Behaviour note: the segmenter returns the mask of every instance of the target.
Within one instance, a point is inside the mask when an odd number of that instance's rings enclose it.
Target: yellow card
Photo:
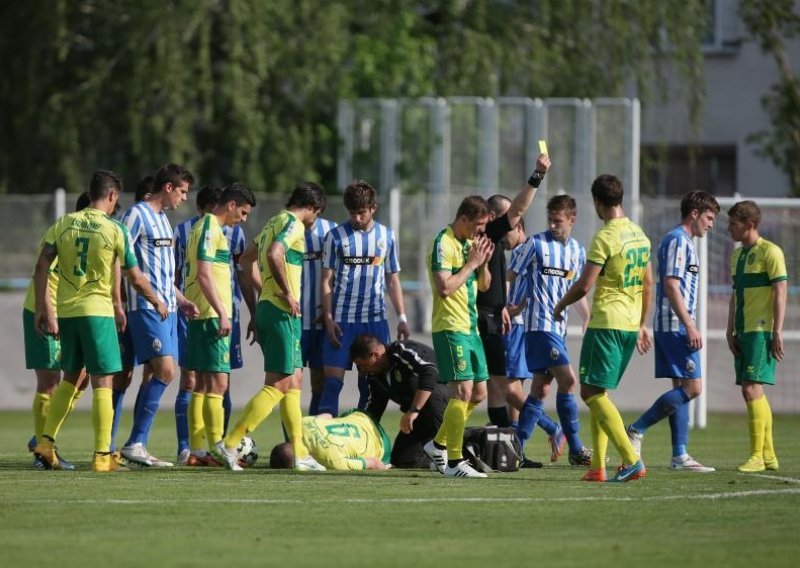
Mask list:
[[[548,155],[548,151],[546,141],[542,139],[538,141],[538,143],[540,154],[543,154]]]

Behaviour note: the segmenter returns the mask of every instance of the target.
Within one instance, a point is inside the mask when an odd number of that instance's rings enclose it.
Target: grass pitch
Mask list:
[[[262,455],[255,467],[238,474],[216,469],[139,470],[116,474],[95,474],[90,471],[91,419],[89,412],[78,412],[69,418],[58,440],[63,454],[80,468],[74,472],[32,471],[25,445],[33,426],[28,412],[0,412],[0,538],[3,566],[320,566],[468,567],[473,566],[607,566],[634,563],[638,566],[797,566],[800,558],[800,416],[775,416],[776,445],[781,465],[780,472],[743,475],[734,468],[748,456],[745,415],[711,415],[708,430],[690,434],[690,449],[701,462],[718,467],[716,474],[674,473],[667,468],[670,454],[668,425],[662,423],[649,430],[642,447],[649,474],[644,480],[621,485],[579,482],[583,470],[568,466],[565,459],[542,469],[495,475],[485,480],[447,479],[434,472],[396,470],[378,473],[296,473],[266,469],[266,457],[279,435],[277,417],[271,417],[254,435]],[[149,449],[163,459],[174,455],[174,434],[170,412],[160,412]],[[537,430],[528,453],[535,459],[547,459],[546,435]],[[400,415],[387,415],[385,424],[395,430]],[[588,444],[587,416],[582,416],[584,440]],[[130,426],[128,412],[121,428],[123,438]],[[472,422],[486,422],[479,414]],[[619,460],[612,452],[610,465]]]

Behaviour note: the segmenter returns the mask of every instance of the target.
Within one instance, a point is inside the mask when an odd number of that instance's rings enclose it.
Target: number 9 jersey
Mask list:
[[[90,316],[114,317],[111,293],[114,277],[115,260],[119,258],[122,268],[127,270],[138,265],[130,240],[127,228],[98,209],[89,208],[63,216],[50,227],[45,235],[45,244],[57,250],[60,280],[57,294],[58,318]]]
[[[651,245],[649,240],[642,229],[628,218],[617,218],[609,221],[594,236],[587,253],[587,262],[603,268],[596,282],[589,328],[634,331],[639,330],[642,308],[642,292],[644,285],[644,275],[650,259]]]

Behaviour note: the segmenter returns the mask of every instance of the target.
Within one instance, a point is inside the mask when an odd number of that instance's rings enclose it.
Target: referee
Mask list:
[[[444,411],[448,400],[448,388],[439,382],[439,373],[433,348],[412,340],[400,340],[385,345],[376,336],[362,334],[358,336],[351,346],[350,354],[360,373],[366,374],[369,391],[369,398],[364,412],[377,422],[381,419],[390,400],[398,404],[403,414],[400,423],[400,430],[393,444],[390,463],[397,468],[430,468],[431,460],[422,449],[425,444],[434,438],[442,423]]]

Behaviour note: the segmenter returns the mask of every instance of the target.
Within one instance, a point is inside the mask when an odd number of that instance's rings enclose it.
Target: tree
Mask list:
[[[792,66],[784,41],[800,36],[800,15],[796,9],[796,0],[740,0],[740,15],[746,26],[751,39],[758,43],[763,52],[774,58],[781,78],[762,99],[762,104],[772,123],[772,129],[753,133],[747,140],[756,145],[760,155],[769,157],[789,178],[792,194],[800,196],[800,81]]]

